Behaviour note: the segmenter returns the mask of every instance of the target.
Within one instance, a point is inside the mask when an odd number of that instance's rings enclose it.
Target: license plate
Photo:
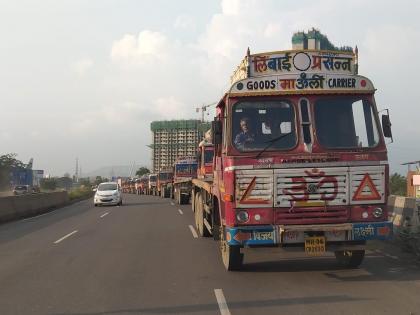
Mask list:
[[[323,236],[321,237],[311,237],[305,238],[305,251],[308,255],[315,256],[319,255],[324,254],[326,250],[325,247],[325,237]]]
[[[268,240],[274,240],[274,232],[254,232],[254,239],[257,240],[265,241]]]

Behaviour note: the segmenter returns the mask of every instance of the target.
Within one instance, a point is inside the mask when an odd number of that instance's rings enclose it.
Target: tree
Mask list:
[[[57,186],[57,180],[54,178],[43,178],[42,180],[41,178],[40,185],[41,189],[46,190],[55,190]]]
[[[389,184],[390,186],[390,193],[394,195],[397,195],[406,196],[407,183],[406,182],[406,177],[403,176],[397,173],[395,173],[390,176]]]
[[[10,174],[13,169],[20,168],[24,168],[25,165],[19,160],[16,159],[17,154],[13,153],[8,153],[10,154],[1,155],[0,158],[0,188],[4,188],[9,186],[10,182]]]
[[[148,168],[144,167],[141,167],[137,170],[136,175],[140,177],[151,172],[150,171]]]

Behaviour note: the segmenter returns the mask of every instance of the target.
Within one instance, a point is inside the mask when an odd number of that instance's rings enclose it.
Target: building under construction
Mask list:
[[[153,143],[149,146],[152,150],[152,167],[154,172],[158,172],[160,170],[168,167],[172,167],[175,161],[178,157],[189,156],[195,156],[198,144],[202,140],[204,132],[210,128],[210,122],[202,122],[199,120],[173,120],[171,121],[155,121],[151,123],[152,139]]]

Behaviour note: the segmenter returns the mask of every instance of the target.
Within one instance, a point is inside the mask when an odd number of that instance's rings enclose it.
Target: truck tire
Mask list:
[[[244,255],[240,252],[240,246],[235,246],[229,245],[225,239],[224,232],[221,232],[221,239],[220,244],[222,259],[224,265],[226,270],[231,271],[237,271],[241,269],[242,268]]]
[[[191,194],[192,194],[191,197],[191,205],[192,211],[194,214],[195,210],[195,191],[193,187]]]
[[[209,230],[208,232],[207,228],[204,223],[204,213],[203,200],[201,194],[200,194],[197,199],[196,212],[195,211],[196,221],[196,225],[198,232],[198,234],[202,237],[209,237],[210,235]]]
[[[365,255],[365,251],[363,250],[355,250],[353,251],[335,251],[335,256],[337,260],[340,265],[346,268],[356,268],[360,266],[360,265],[363,261]]]
[[[181,204],[187,204],[189,203],[189,199],[190,199],[189,195],[185,194],[181,194]]]

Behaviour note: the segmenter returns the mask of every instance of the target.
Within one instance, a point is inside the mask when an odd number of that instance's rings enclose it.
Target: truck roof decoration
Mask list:
[[[374,91],[374,87],[370,80],[362,76],[357,75],[358,63],[357,65],[358,53],[356,47],[355,52],[351,51],[337,51],[310,49],[291,50],[271,52],[255,54],[251,55],[248,48],[247,54],[231,77],[231,86],[230,94],[260,95],[267,94],[275,94],[283,92],[290,93],[297,92],[302,93],[321,93],[325,92],[334,93],[348,93],[353,91],[369,93]]]

